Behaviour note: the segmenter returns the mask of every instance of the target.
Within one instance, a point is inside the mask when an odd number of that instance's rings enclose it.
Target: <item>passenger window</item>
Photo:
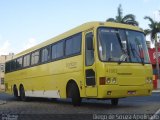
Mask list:
[[[31,56],[31,65],[34,65],[39,63],[39,51],[35,51],[37,52],[33,52]]]
[[[59,42],[58,44],[57,42],[57,51],[56,49],[57,58],[60,58],[64,56],[64,51],[63,47],[64,49],[63,45],[64,47],[63,42]]]
[[[45,62],[50,60],[50,46],[48,46],[42,49],[42,55],[41,62]]]
[[[81,33],[76,35],[75,35],[71,37],[66,40],[66,46],[65,53],[66,51],[66,56],[68,56],[80,53],[81,51],[81,45],[82,37]]]
[[[6,62],[5,65],[5,73],[11,72],[10,71],[10,62]]]
[[[11,71],[17,70],[16,69],[16,60],[12,60],[11,63]]]
[[[25,54],[23,61],[23,67],[28,67],[30,64],[30,54],[26,55]]]
[[[64,55],[64,42],[62,41],[57,43],[53,45],[52,46],[52,59],[58,59],[63,57]]]
[[[22,66],[22,57],[20,58],[18,58],[16,64],[16,69],[20,69]]]
[[[52,47],[52,59],[56,59],[56,45],[55,43]]]

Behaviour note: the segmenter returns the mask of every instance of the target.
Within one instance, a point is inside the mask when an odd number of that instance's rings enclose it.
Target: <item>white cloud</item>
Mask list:
[[[30,38],[24,46],[24,50],[34,46],[38,43],[37,42],[35,38]]]
[[[29,38],[31,39],[27,39],[29,40],[23,43],[25,44],[20,45],[18,44],[14,45],[9,42],[8,40],[5,41],[3,40],[4,41],[0,40],[0,55],[8,55],[9,53],[13,53],[14,52],[16,54],[31,47],[35,46],[37,43],[36,39],[32,38]],[[0,38],[1,40],[1,35]]]
[[[0,55],[5,55],[9,54],[12,50],[11,47],[11,43],[10,45],[9,41],[4,41],[0,46]]]

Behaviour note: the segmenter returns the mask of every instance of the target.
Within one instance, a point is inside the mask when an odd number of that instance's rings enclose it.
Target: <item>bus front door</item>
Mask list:
[[[95,66],[94,51],[94,43],[93,30],[89,30],[91,31],[87,31],[85,34],[85,66],[84,70],[85,74],[84,72],[85,76],[85,92],[86,96],[94,97],[97,96],[97,90],[96,79]]]

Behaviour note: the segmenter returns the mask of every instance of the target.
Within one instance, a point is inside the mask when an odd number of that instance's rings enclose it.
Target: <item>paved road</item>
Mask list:
[[[0,93],[0,114],[23,114],[28,115],[28,114],[32,115],[37,114],[41,116],[47,114],[49,115],[58,114],[56,117],[60,115],[61,114],[88,114],[88,118],[86,115],[86,120],[91,117],[93,120],[93,114],[153,114],[160,109],[160,93],[153,93],[152,96],[142,97],[132,97],[121,99],[120,98],[119,105],[117,106],[113,106],[110,104],[110,100],[89,100],[85,99],[82,101],[82,105],[80,107],[76,107],[72,106],[70,100],[63,100],[59,99],[55,100],[38,98],[34,99],[32,99],[28,102],[24,102],[16,100],[13,96],[5,94],[6,93]],[[82,118],[84,120],[85,116],[85,115],[83,115],[83,117],[75,116],[77,120]],[[69,118],[68,117],[68,116],[63,115],[63,117]],[[38,119],[43,118],[41,117]]]

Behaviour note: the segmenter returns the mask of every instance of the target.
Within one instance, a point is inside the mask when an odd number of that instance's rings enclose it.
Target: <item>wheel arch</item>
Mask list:
[[[17,86],[16,84],[15,84],[13,84],[13,90],[15,87],[18,91]]]
[[[76,85],[79,91],[80,93],[80,91],[79,87],[77,83],[74,79],[70,79],[70,81],[69,79],[66,85],[66,98],[70,97],[69,96],[69,91],[68,91],[70,86],[74,84],[75,85]]]
[[[22,83],[19,85],[19,92],[22,86],[24,89],[24,87]]]

